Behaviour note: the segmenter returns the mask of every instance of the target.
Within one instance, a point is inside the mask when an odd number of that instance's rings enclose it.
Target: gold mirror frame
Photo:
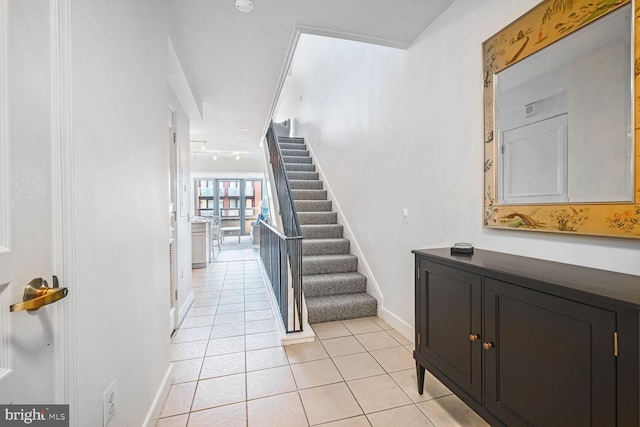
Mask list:
[[[502,205],[496,203],[497,168],[495,160],[497,156],[494,119],[494,75],[508,66],[523,59],[605,15],[632,2],[632,0],[545,0],[492,37],[483,44],[484,118],[484,227],[525,230],[631,238],[640,239],[640,99],[636,90],[632,91],[634,99],[634,169],[635,189],[633,203],[594,203],[534,204],[520,205],[516,204]],[[638,87],[640,76],[640,12],[633,3],[634,70],[633,87]],[[533,33],[539,39],[536,43],[510,43],[521,40]]]

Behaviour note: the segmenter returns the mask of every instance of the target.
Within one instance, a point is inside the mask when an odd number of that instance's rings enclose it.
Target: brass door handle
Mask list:
[[[30,281],[25,287],[23,297],[23,301],[10,306],[10,312],[21,311],[21,310],[34,311],[44,306],[59,300],[67,296],[68,289],[64,287],[60,289],[57,277],[53,275],[53,286],[49,288],[47,281],[41,278],[37,278]]]
[[[494,344],[490,342],[485,342],[484,344],[483,342],[483,347],[485,350],[489,350],[493,348],[494,346]]]
[[[475,334],[471,334],[469,337],[469,340],[472,342],[474,342],[479,339],[479,335]]]

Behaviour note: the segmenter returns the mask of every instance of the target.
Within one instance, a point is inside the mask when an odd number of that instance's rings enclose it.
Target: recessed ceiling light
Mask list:
[[[238,155],[234,158],[237,160],[241,159],[240,158],[240,156]]]
[[[215,154],[213,157],[213,160],[217,160],[218,158],[217,154],[216,156]]]
[[[237,10],[247,13],[250,12],[254,9],[254,5],[253,1],[249,0],[235,0],[235,6]]]

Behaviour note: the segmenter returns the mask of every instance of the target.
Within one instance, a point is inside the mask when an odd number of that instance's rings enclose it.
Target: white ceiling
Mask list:
[[[202,101],[203,120],[191,118],[191,140],[208,141],[204,151],[259,156],[258,146],[271,115],[299,32],[338,36],[355,40],[367,41],[394,47],[406,48],[455,0],[254,0],[255,7],[252,13],[243,13],[236,10],[233,0],[170,0],[171,40],[196,99]],[[202,143],[192,144],[192,151],[202,151]]]

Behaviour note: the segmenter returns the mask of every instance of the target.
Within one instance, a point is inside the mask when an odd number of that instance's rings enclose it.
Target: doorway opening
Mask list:
[[[239,241],[242,236],[248,236],[252,234],[252,229],[255,225],[259,216],[261,203],[264,196],[262,179],[201,178],[194,180],[195,216],[210,217],[217,216],[220,220],[220,226],[224,234],[224,238],[237,236]]]

